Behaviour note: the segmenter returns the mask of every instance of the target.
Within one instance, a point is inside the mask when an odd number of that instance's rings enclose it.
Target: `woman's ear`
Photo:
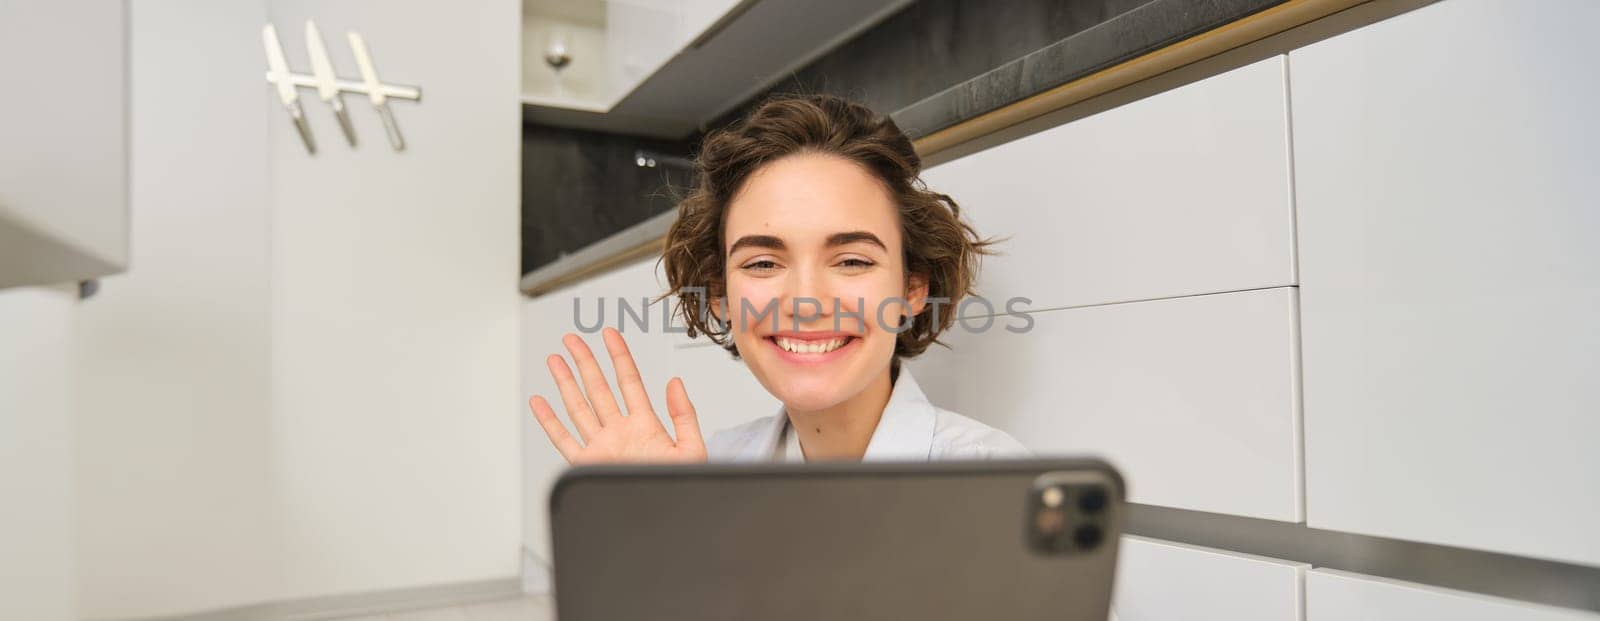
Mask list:
[[[907,279],[907,288],[905,298],[909,306],[909,316],[915,316],[920,314],[926,306],[929,290],[927,276],[920,274],[910,274]]]

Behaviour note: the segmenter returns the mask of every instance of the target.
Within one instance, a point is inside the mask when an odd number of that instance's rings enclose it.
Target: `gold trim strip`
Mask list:
[[[1363,3],[1368,0],[1291,0],[1284,3],[1150,52],[932,133],[914,141],[919,154],[925,157],[956,145],[1177,68],[1254,42]]]

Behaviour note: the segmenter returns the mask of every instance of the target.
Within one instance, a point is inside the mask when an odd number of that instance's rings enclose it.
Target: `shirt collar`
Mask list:
[[[931,456],[936,417],[936,410],[916,382],[908,368],[901,366],[887,403],[866,449],[862,461],[927,461]],[[780,405],[777,416],[761,429],[740,457],[749,460],[769,460],[776,454],[779,442],[783,442],[789,422],[785,410]]]

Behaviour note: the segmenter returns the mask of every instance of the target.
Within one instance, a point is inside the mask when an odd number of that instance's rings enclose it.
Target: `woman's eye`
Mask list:
[[[747,263],[742,266],[742,269],[758,271],[765,271],[778,268],[776,262],[769,260],[760,260]]]
[[[840,265],[849,268],[863,268],[872,266],[875,264],[867,259],[853,258],[849,258],[840,262]]]

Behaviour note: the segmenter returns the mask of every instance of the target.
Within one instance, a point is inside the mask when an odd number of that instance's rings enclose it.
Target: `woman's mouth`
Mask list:
[[[841,333],[815,334],[789,334],[769,336],[765,340],[773,345],[782,359],[797,363],[818,363],[830,361],[843,355],[860,339],[856,336]]]

